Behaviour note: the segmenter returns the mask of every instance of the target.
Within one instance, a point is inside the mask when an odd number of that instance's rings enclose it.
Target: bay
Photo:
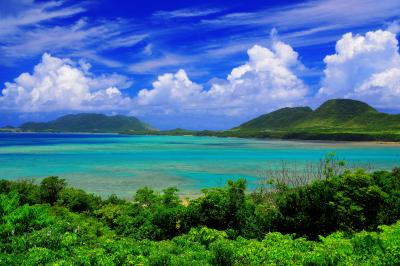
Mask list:
[[[0,178],[13,180],[21,178],[35,178],[39,181],[43,177],[55,175],[65,178],[70,185],[104,196],[114,193],[123,197],[132,197],[137,189],[146,186],[159,190],[171,186],[177,186],[183,195],[194,195],[204,188],[223,186],[228,179],[246,178],[253,189],[262,177],[264,170],[280,166],[284,162],[289,165],[303,166],[309,163],[316,163],[330,153],[334,152],[338,158],[345,160],[348,165],[365,166],[375,169],[389,169],[400,165],[400,145],[396,144],[359,143],[349,142],[325,142],[246,139],[184,136],[130,136],[107,134],[0,133]]]

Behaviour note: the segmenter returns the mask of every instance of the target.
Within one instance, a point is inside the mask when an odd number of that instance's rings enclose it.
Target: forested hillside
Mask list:
[[[33,122],[24,123],[20,128],[22,131],[35,132],[77,132],[110,133],[118,133],[124,131],[152,131],[154,128],[134,117],[122,116],[124,115],[107,116],[102,114],[82,113],[81,114],[67,115],[61,117],[55,120],[48,122],[43,122],[39,123]]]
[[[337,129],[350,130],[360,129],[369,130],[400,130],[400,115],[393,115],[379,112],[367,104],[359,101],[347,99],[334,99],[329,100],[324,103],[314,111],[308,107],[303,107],[285,108],[266,114],[242,124],[236,129],[243,130],[307,130],[326,130],[330,129],[339,130]]]

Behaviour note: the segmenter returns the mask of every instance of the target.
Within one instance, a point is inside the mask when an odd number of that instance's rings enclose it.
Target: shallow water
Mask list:
[[[299,165],[318,161],[330,152],[335,152],[338,157],[358,166],[371,165],[376,169],[390,169],[400,164],[400,145],[381,145],[370,143],[339,143],[225,138],[181,136],[129,136],[98,134],[74,134],[0,133],[0,178],[12,179],[23,178],[41,178],[52,175],[57,175],[66,179],[69,184],[102,195],[114,193],[123,197],[131,197],[138,188],[148,185],[158,190],[170,186],[177,186],[183,194],[193,194],[204,188],[224,185],[227,179],[243,177],[247,179],[251,186],[257,183],[263,170],[280,165],[282,161]]]

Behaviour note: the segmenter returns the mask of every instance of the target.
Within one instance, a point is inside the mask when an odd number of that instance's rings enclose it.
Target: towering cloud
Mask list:
[[[265,112],[278,107],[292,105],[296,102],[302,101],[308,90],[307,86],[297,77],[294,71],[298,68],[302,66],[298,59],[298,54],[288,45],[282,42],[275,40],[270,49],[262,46],[256,45],[248,50],[249,59],[247,63],[233,69],[225,82],[217,84],[213,84],[210,90],[206,94],[219,106],[226,106],[225,112],[232,115],[247,112],[254,114]]]
[[[397,108],[400,102],[400,58],[398,42],[394,33],[388,31],[379,30],[372,32],[368,32],[364,35],[354,35],[350,33],[345,34],[336,44],[336,53],[325,57],[326,68],[324,72],[323,86],[319,91],[319,96],[331,98],[334,97],[341,97],[354,98],[364,100],[378,107]]]

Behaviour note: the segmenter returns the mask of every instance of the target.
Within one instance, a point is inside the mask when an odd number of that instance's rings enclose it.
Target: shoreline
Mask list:
[[[0,131],[0,135],[5,134],[48,134],[52,134],[56,135],[59,134],[82,135],[104,135],[127,136],[125,137],[134,136],[156,136],[179,137],[177,136],[186,137],[202,137],[236,139],[242,139],[265,140],[283,141],[296,142],[315,143],[330,144],[350,144],[358,145],[356,144],[377,145],[400,146],[400,141],[393,141],[371,140],[327,140],[313,139],[291,138],[284,138],[262,137],[251,137],[229,136],[207,135],[186,134],[182,135],[172,134],[143,134],[139,133],[137,134],[125,133],[121,133],[109,132],[111,133],[103,132],[30,132],[16,131],[10,132],[4,131]]]

